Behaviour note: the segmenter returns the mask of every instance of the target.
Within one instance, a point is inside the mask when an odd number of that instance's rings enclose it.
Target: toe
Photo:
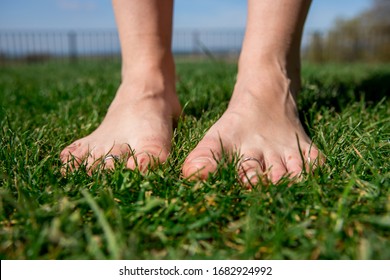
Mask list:
[[[115,164],[118,160],[120,157],[120,155],[111,154],[111,153],[102,158],[99,162],[95,162],[95,167],[96,167],[100,164],[102,164],[103,169],[106,169],[111,170],[115,168]]]
[[[294,178],[296,179],[301,176],[303,172],[312,172],[315,168],[324,163],[325,158],[321,152],[314,146],[311,146],[306,149],[301,152],[303,153],[294,153],[287,156],[286,159],[285,165],[290,178]]]
[[[288,156],[287,156],[285,164],[286,168],[290,178],[295,178],[299,177],[302,173],[304,164],[302,157],[299,153],[295,153],[297,154],[292,154]]]
[[[277,184],[280,180],[283,177],[287,174],[287,170],[280,157],[276,156],[259,156],[257,157],[243,157],[243,161],[240,165],[239,173],[239,177],[241,181],[244,185],[255,185],[262,181],[264,185],[270,183]]]
[[[138,153],[130,157],[127,162],[127,168],[128,168],[132,170],[138,169],[142,172],[145,172],[148,168],[152,167],[153,163],[155,162],[154,157],[153,155],[146,152],[140,152],[142,153]]]
[[[99,161],[97,161],[98,165],[101,163],[103,169],[107,169],[111,170],[115,168],[115,164],[124,160],[127,160],[129,156],[131,150],[129,146],[125,144],[119,145],[120,144],[116,145],[115,145],[107,152],[102,151],[102,152],[98,154],[98,157]]]
[[[210,173],[216,172],[217,167],[217,160],[220,159],[220,148],[213,149],[213,143],[207,146],[207,142],[201,142],[190,154],[185,161],[183,166],[182,171],[184,177],[190,179],[195,179],[206,180]]]
[[[68,171],[73,171],[79,168],[83,163],[87,153],[88,155],[88,150],[87,148],[82,146],[82,145],[74,143],[64,149],[60,154],[60,159],[63,164],[62,170],[60,171],[64,174]]]
[[[267,163],[267,176],[270,181],[274,184],[277,184],[288,172],[288,171],[281,158],[277,156],[271,156],[268,162]]]
[[[260,178],[264,178],[265,165],[264,161],[263,156],[243,156],[241,162],[239,163],[238,174],[241,183],[249,187],[258,183]]]
[[[115,164],[120,161],[121,161],[125,158],[127,159],[128,152],[123,151],[117,146],[115,146],[107,152],[104,150],[98,151],[93,155],[91,155],[90,160],[90,162],[88,159],[88,164],[90,167],[91,171],[92,171],[98,168],[103,169],[109,170],[113,170],[115,168]],[[92,165],[89,164],[91,163]]]
[[[325,160],[325,156],[315,147],[313,146],[309,148],[305,154],[306,161],[305,168],[306,166],[306,170],[311,171],[315,169],[317,167],[324,164]]]
[[[184,178],[185,177],[191,179],[199,179],[203,180],[207,179],[209,173],[214,173],[217,167],[217,164],[215,160],[209,157],[199,156],[185,163],[182,170]]]
[[[149,168],[153,168],[159,164],[163,163],[168,159],[169,151],[161,145],[154,144],[150,144],[141,147],[141,148],[135,150],[135,152],[128,158],[127,162],[126,167],[132,170],[138,169],[142,172],[146,172]],[[137,150],[140,151],[141,152],[137,152]]]
[[[75,151],[76,151],[78,147],[76,146],[75,142],[73,143],[62,150],[60,154],[60,160],[65,164],[69,162],[70,159],[71,161],[72,155]]]
[[[66,148],[62,151],[66,153],[70,152],[73,152],[82,146],[82,143],[80,141],[76,141],[66,147]]]

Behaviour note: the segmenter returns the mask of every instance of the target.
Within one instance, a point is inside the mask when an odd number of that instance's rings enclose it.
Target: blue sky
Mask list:
[[[0,0],[0,29],[77,29],[116,28],[110,0]],[[175,8],[174,25],[175,29],[214,28],[243,28],[245,24],[247,4],[245,0],[175,0]],[[325,30],[331,26],[335,18],[339,17],[350,18],[370,6],[370,0],[314,0],[309,15],[306,25],[306,30]]]

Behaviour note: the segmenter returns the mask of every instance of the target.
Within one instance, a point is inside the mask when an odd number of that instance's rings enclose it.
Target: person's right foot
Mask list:
[[[115,158],[121,158],[126,161],[126,166],[131,169],[139,168],[142,172],[157,163],[165,162],[170,151],[173,127],[173,123],[181,113],[181,108],[175,90],[174,81],[166,81],[163,74],[158,72],[148,72],[147,75],[139,75],[138,79],[124,80],[121,85],[103,121],[98,128],[89,135],[74,142],[68,146],[61,152],[60,157],[64,165],[64,170],[73,170],[81,164],[85,164],[89,173],[103,161],[103,168],[113,168]]]

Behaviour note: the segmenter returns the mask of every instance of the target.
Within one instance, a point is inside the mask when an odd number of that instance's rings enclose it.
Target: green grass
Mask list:
[[[186,115],[180,122],[175,134],[172,154],[167,163],[145,175],[119,167],[113,172],[96,172],[90,178],[82,169],[66,177],[61,177],[59,155],[63,147],[72,141],[93,131],[102,119],[120,81],[120,65],[116,63],[99,63],[89,62],[76,65],[61,64],[17,65],[0,69],[0,114],[1,128],[0,165],[0,259],[296,259],[390,259],[390,182],[389,178],[390,138],[390,102],[386,97],[389,92],[390,65],[306,65],[303,70],[304,88],[299,100],[302,118],[310,135],[327,157],[326,164],[311,174],[307,174],[302,182],[291,184],[287,179],[276,185],[258,185],[250,192],[238,184],[234,164],[221,164],[217,173],[204,182],[190,182],[181,178],[180,169],[185,157],[209,127],[222,113],[226,107],[234,84],[236,68],[234,64],[203,62],[179,62],[177,67],[179,79],[177,87]]]

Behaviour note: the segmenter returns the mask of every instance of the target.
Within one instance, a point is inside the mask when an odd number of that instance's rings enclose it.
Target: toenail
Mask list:
[[[208,157],[198,157],[194,159],[189,162],[190,163],[213,163],[213,160]]]
[[[187,172],[186,173],[191,176],[194,174],[198,173],[200,170],[200,169],[194,166],[192,166],[186,169]]]
[[[201,167],[191,166],[186,169],[184,173],[185,177],[186,177],[191,180],[192,179],[203,180],[207,179],[208,175],[208,172],[205,172],[203,169],[205,168]]]

